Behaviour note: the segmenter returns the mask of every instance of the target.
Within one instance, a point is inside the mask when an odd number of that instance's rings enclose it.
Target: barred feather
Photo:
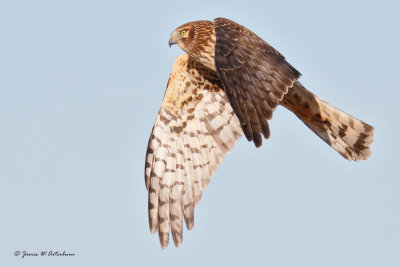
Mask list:
[[[351,116],[319,98],[307,90],[297,81],[284,97],[280,104],[292,111],[298,117],[317,135],[346,159],[357,161],[366,159],[371,155],[370,146],[373,141],[374,128],[366,123]]]
[[[148,144],[145,173],[146,185],[149,192],[149,225],[152,233],[159,232],[160,241],[162,248],[168,246],[170,228],[176,247],[182,243],[182,221],[184,217],[188,230],[192,229],[194,225],[194,208],[201,198],[203,191],[207,186],[211,177],[226,154],[233,148],[234,144],[243,134],[241,130],[239,121],[233,111],[224,93],[215,82],[213,72],[185,56],[179,56],[174,64],[163,102],[158,115]]]
[[[346,159],[355,161],[367,159],[371,153],[369,147],[373,140],[373,127],[351,116],[322,100],[304,88],[297,80],[301,74],[290,65],[280,53],[248,29],[228,19],[218,18],[213,21],[198,21],[187,23],[177,28],[170,37],[170,45],[176,43],[189,54],[177,57],[172,69],[163,101],[153,128],[148,145],[145,168],[145,180],[148,191],[149,219],[151,233],[158,232],[162,249],[168,246],[170,230],[176,247],[182,243],[183,219],[189,231],[194,225],[194,209],[199,202],[206,187],[226,154],[231,151],[235,143],[243,134],[258,147],[262,144],[261,133],[266,139],[271,135],[268,122],[272,117],[273,112],[279,103],[286,107],[298,117],[315,133]]]

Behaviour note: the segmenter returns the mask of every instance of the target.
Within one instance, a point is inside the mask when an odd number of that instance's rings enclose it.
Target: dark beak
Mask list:
[[[170,37],[169,41],[168,45],[169,43],[169,47],[173,46],[172,45],[176,44],[176,43],[179,38],[179,37],[176,32],[173,32]]]

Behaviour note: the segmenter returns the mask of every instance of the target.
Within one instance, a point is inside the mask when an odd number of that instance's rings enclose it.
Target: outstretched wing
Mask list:
[[[202,192],[208,184],[211,177],[226,154],[233,148],[234,144],[243,134],[240,124],[225,94],[221,88],[215,73],[189,58],[186,54],[177,58],[172,69],[165,95],[149,140],[146,159],[145,172],[146,186],[149,192],[149,220],[151,233],[158,231],[162,248],[168,246],[170,227],[171,229],[175,245],[179,246],[182,241],[182,226],[183,216],[189,231],[194,225],[194,208],[201,198]]]
[[[215,18],[215,27],[216,40],[215,49],[215,65],[217,73],[223,85],[225,91],[233,108],[241,123],[244,133],[249,141],[253,141],[257,147],[262,145],[261,132],[267,139],[270,134],[268,120],[272,118],[272,113],[288,90],[299,77],[300,73],[293,67],[289,64],[281,54],[255,34],[246,28],[230,20],[222,18]]]

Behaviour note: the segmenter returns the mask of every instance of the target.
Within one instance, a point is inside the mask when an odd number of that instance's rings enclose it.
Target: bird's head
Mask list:
[[[196,21],[187,23],[182,25],[174,30],[171,35],[169,40],[169,44],[170,48],[173,44],[176,44],[183,50],[190,55],[194,55],[199,53],[199,49],[208,44],[208,40],[214,35],[214,23],[210,21],[203,20],[201,21]]]
[[[196,31],[196,30],[195,26],[193,22],[189,22],[175,29],[172,33],[169,40],[169,45],[170,47],[175,44],[176,44],[182,49],[186,52],[186,49],[192,46],[195,39]]]

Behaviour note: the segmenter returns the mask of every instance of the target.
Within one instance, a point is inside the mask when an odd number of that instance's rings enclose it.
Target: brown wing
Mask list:
[[[224,157],[233,147],[235,143],[243,134],[239,121],[233,111],[225,94],[220,88],[214,72],[183,55],[178,57],[173,66],[162,105],[160,109],[149,141],[146,158],[145,174],[146,186],[149,192],[149,220],[151,232],[154,233],[158,231],[162,248],[167,247],[169,240],[170,227],[176,247],[182,243],[182,221],[184,216],[189,231],[194,225],[194,208],[201,198],[202,192],[208,184],[211,177]]]
[[[215,18],[215,27],[216,40],[215,51],[215,67],[224,89],[233,108],[241,123],[244,133],[249,141],[253,141],[257,147],[262,145],[261,132],[267,139],[270,133],[269,131],[268,120],[272,118],[272,113],[288,90],[299,77],[300,73],[286,61],[282,55],[259,37],[246,28],[230,20],[222,18]]]

